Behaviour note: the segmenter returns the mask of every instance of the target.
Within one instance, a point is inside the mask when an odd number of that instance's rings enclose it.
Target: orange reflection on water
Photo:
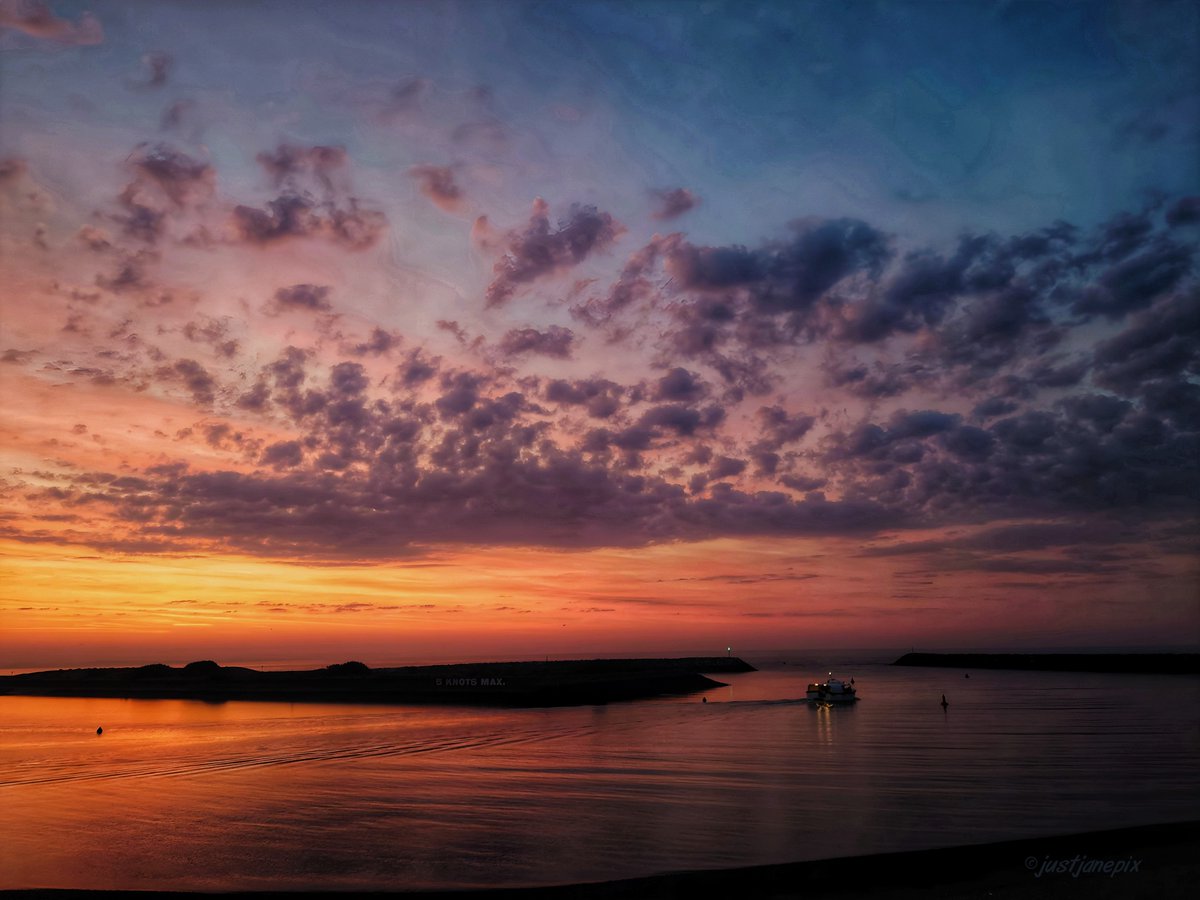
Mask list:
[[[696,696],[595,707],[512,709],[0,697],[0,798],[8,826],[0,843],[0,888],[38,887],[231,891],[259,889],[414,890],[595,881],[691,868],[749,865],[860,852],[879,852],[1188,818],[1197,778],[1188,749],[1195,740],[1177,710],[1200,701],[1194,684],[1160,676],[993,672],[956,684],[949,717],[938,706],[946,671],[854,665],[862,700],[852,708],[817,709],[801,698],[816,668],[808,658],[770,670],[722,677],[732,686]],[[1134,757],[1146,763],[1112,780],[1112,761]],[[1070,801],[1047,806],[1048,794]]]

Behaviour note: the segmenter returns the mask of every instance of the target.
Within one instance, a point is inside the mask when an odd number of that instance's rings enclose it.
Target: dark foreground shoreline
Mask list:
[[[1088,672],[1123,674],[1200,674],[1200,654],[1189,653],[1071,654],[983,654],[923,653],[913,652],[904,655],[895,661],[892,665],[965,669],[989,669]]]
[[[1169,898],[1190,896],[1200,876],[1200,820],[1045,838],[734,869],[684,872],[609,882],[529,888],[403,892],[362,892],[312,891],[270,892],[273,896],[319,899],[345,896],[361,898],[395,897],[399,900],[507,900],[527,897],[533,900],[666,900],[704,896],[781,900],[806,898],[914,900],[928,896],[1004,900],[1031,898]],[[0,900],[109,900],[121,896],[191,900],[202,898],[262,898],[268,892],[190,893],[35,889],[0,891]]]
[[[588,705],[671,694],[687,694],[724,686],[702,674],[748,672],[755,669],[737,657],[702,657],[677,659],[585,660],[467,664],[372,669],[353,661],[315,670],[266,672],[242,667],[223,667],[208,660],[175,667],[158,664],[139,667],[60,670],[0,677],[0,694],[144,699],[249,700],[265,701],[526,706]]]

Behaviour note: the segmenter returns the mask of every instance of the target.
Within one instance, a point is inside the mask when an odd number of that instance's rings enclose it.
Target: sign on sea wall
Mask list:
[[[435,686],[441,688],[484,687],[506,687],[504,678],[497,677],[458,676],[456,677],[439,677],[435,679]]]

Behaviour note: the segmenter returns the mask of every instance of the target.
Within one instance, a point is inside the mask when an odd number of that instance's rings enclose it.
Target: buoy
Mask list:
[[[96,731],[96,735],[100,735],[104,732],[102,727],[98,727]]]
[[[707,698],[705,697],[703,698],[702,699],[702,703],[706,704],[707,702]]]

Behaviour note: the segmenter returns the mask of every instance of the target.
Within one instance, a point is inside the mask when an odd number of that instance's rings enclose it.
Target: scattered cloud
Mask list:
[[[442,210],[448,212],[460,212],[465,205],[463,191],[456,181],[453,168],[444,166],[420,165],[409,169],[409,175],[418,181],[421,192],[432,202]]]
[[[0,28],[8,28],[32,37],[63,44],[80,45],[95,45],[104,42],[104,32],[98,19],[91,12],[83,12],[76,22],[55,16],[42,0],[0,0]]]
[[[507,302],[519,287],[559,271],[578,265],[591,253],[606,248],[624,231],[623,227],[608,214],[589,206],[572,205],[566,217],[553,229],[550,223],[548,204],[539,197],[534,203],[529,222],[523,230],[509,232],[506,238],[504,255],[494,265],[494,278],[486,292],[487,306],[498,306]]]
[[[695,194],[684,188],[674,188],[676,189],[662,190],[653,192],[658,202],[658,206],[653,215],[656,220],[667,220],[676,218],[693,209],[700,201]]]
[[[298,195],[286,195],[267,202],[265,209],[241,205],[236,206],[233,211],[233,224],[238,237],[248,244],[265,246],[290,238],[322,238],[351,250],[366,250],[377,242],[386,227],[386,220],[382,213],[360,207],[358,200],[351,198],[341,207],[328,202],[318,204]]]
[[[329,312],[333,309],[329,297],[331,290],[330,286],[309,284],[298,284],[281,288],[276,291],[268,308],[273,315],[289,310],[302,310],[316,312]]]
[[[553,325],[542,331],[532,327],[509,330],[502,338],[499,344],[499,349],[503,355],[510,358],[530,354],[536,354],[563,359],[570,358],[575,336],[570,329]]]
[[[256,158],[266,173],[271,185],[282,192],[279,196],[266,202],[265,207],[237,205],[232,210],[232,227],[240,240],[251,245],[265,246],[293,238],[316,238],[326,240],[350,250],[359,251],[370,248],[378,242],[387,227],[387,220],[383,212],[370,208],[348,192],[347,155],[343,148],[319,145],[306,147],[282,143],[274,151],[260,153]]]
[[[144,75],[144,80],[135,83],[133,87],[152,89],[162,88],[166,84],[174,65],[174,59],[169,54],[160,51],[144,54],[140,60]]]

